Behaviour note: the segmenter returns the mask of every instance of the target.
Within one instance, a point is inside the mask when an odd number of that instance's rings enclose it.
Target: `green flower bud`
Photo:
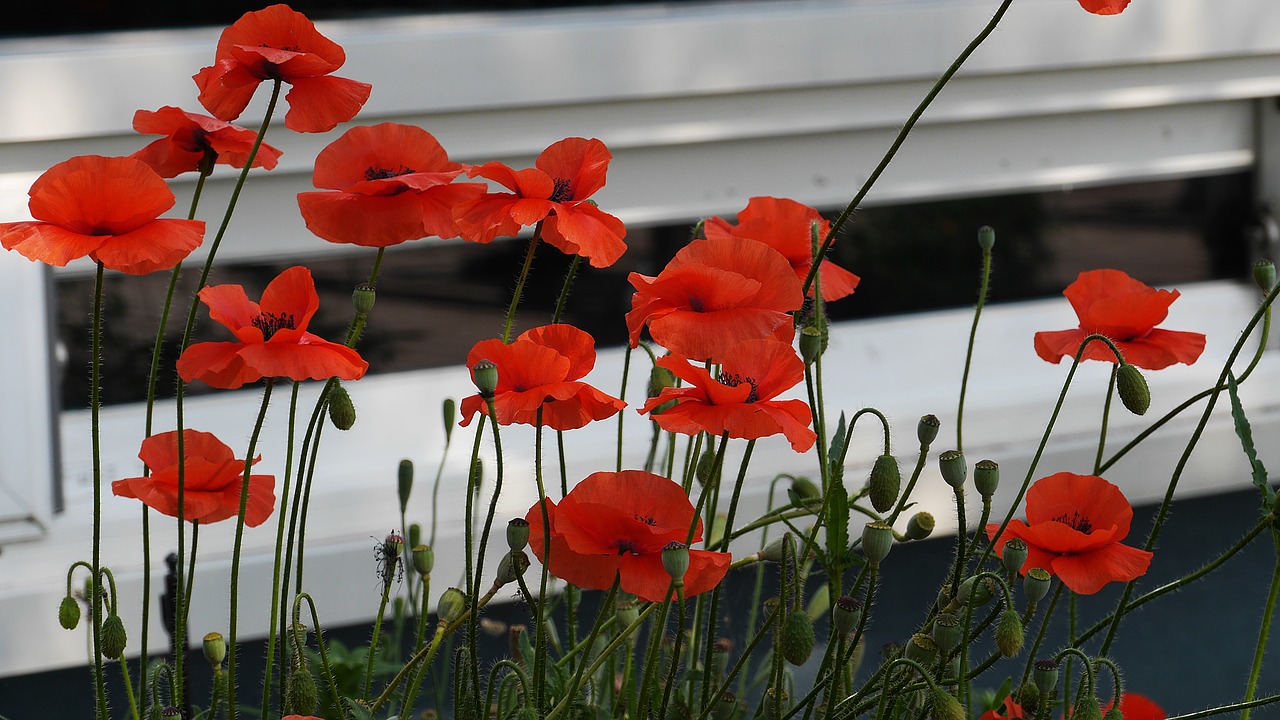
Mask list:
[[[978,461],[975,465],[974,485],[981,496],[986,499],[990,499],[994,495],[999,484],[999,466],[997,462],[987,459]]]
[[[100,648],[103,656],[111,660],[119,659],[122,655],[127,643],[126,630],[120,617],[113,612],[105,618],[102,624],[100,639]]]
[[[492,362],[486,359],[482,359],[471,368],[472,378],[482,398],[492,398],[497,390],[499,374],[497,366]]]
[[[398,467],[398,473],[397,477],[398,485],[398,496],[400,507],[400,513],[405,513],[410,495],[412,490],[414,478],[414,465],[412,460],[406,458],[401,460]]]
[[[1265,293],[1269,293],[1275,285],[1277,277],[1276,266],[1271,260],[1265,259],[1260,259],[1253,264],[1253,275],[1256,285]]]
[[[663,548],[661,556],[663,566],[678,588],[683,585],[683,579],[689,568],[689,548],[684,544],[673,540]]]
[[[957,489],[963,487],[967,474],[967,466],[963,453],[957,450],[949,450],[939,454],[939,467],[944,480],[950,486]]]
[[[1037,567],[1027,571],[1024,580],[1024,591],[1027,597],[1030,602],[1038,602],[1047,595],[1051,582],[1051,576],[1049,572],[1042,568]]]
[[[812,364],[822,353],[826,343],[822,332],[818,328],[806,326],[800,330],[798,344],[801,357],[806,366]]]
[[[980,581],[976,575],[963,580],[956,594],[956,599],[962,607],[968,604],[972,595],[974,607],[983,605],[991,600],[997,590],[997,584],[992,578],[983,576]]]
[[[1026,683],[1015,689],[1011,694],[1016,702],[1023,708],[1025,714],[1030,717],[1035,717],[1039,708],[1040,702],[1040,693],[1037,687],[1032,683]]]
[[[647,389],[647,397],[652,398],[656,397],[665,389],[675,387],[676,379],[673,373],[665,368],[655,365],[651,369]]]
[[[1051,696],[1056,686],[1059,673],[1059,663],[1052,659],[1044,659],[1035,661],[1032,679],[1041,697]]]
[[[59,622],[62,627],[68,630],[72,630],[77,627],[81,616],[81,610],[79,604],[72,596],[68,595],[61,602],[58,613]]]
[[[220,667],[227,654],[227,645],[225,639],[220,632],[210,632],[203,637],[203,650],[205,658],[214,669]]]
[[[410,548],[410,551],[417,546],[422,544],[422,526],[418,523],[410,523],[409,526],[407,536],[407,543]]]
[[[799,476],[793,478],[790,486],[788,489],[788,496],[792,503],[796,505],[804,505],[806,500],[822,500],[822,495],[821,491],[813,481],[806,477]]]
[[[286,687],[284,709],[287,714],[310,716],[316,709],[318,698],[317,686],[314,678],[304,663],[297,663],[288,675]]]
[[[960,703],[954,696],[942,689],[930,690],[930,720],[965,720],[966,715]]]
[[[1140,416],[1145,414],[1150,406],[1151,396],[1149,387],[1144,377],[1138,368],[1125,362],[1117,368],[1116,383],[1117,391],[1123,404],[1130,412]]]
[[[914,633],[906,645],[904,651],[905,657],[915,661],[927,667],[937,658],[939,647],[931,635],[920,633]]]
[[[1109,708],[1103,717],[1103,720],[1124,720],[1123,714],[1118,705],[1114,705]]]
[[[1024,642],[1024,628],[1020,617],[1017,612],[1011,609],[1006,609],[1001,616],[995,632],[995,643],[1001,654],[1005,657],[1015,657],[1020,651]]]
[[[434,567],[434,553],[432,548],[427,545],[420,544],[413,546],[411,553],[411,557],[414,569],[418,574],[424,577],[429,577]]]
[[[810,655],[815,643],[815,633],[813,627],[806,614],[803,610],[797,609],[789,613],[784,619],[778,639],[778,648],[783,657],[790,663],[797,666],[805,664]]]
[[[934,516],[930,513],[926,511],[921,511],[916,513],[911,517],[905,530],[904,537],[908,540],[919,540],[927,538],[935,528],[936,524]]]
[[[934,619],[932,631],[932,637],[938,648],[945,653],[949,653],[958,646],[962,639],[963,633],[960,617],[953,613],[944,612],[937,615]]]
[[[699,484],[705,487],[709,484],[714,485],[719,479],[712,476],[715,472],[715,461],[716,457],[714,452],[709,449],[701,454],[695,467],[695,477]]]
[[[892,548],[894,537],[892,527],[884,523],[876,522],[870,522],[865,525],[862,537],[862,549],[867,561],[873,565],[878,565],[887,555]]]
[[[441,622],[450,624],[458,620],[466,613],[468,601],[464,593],[456,587],[449,587],[442,595],[437,605],[437,613]]]
[[[868,483],[870,500],[874,508],[880,512],[885,512],[892,508],[898,497],[901,484],[900,469],[894,457],[888,454],[882,454],[876,460],[873,466]]]
[[[513,551],[502,556],[496,572],[495,583],[500,587],[515,581],[524,574],[530,564],[527,554],[522,551]]]
[[[508,523],[506,531],[506,537],[509,548],[513,551],[523,550],[527,546],[530,535],[530,526],[527,520],[523,518],[513,518]]]
[[[990,252],[994,246],[995,240],[995,232],[993,228],[989,226],[982,226],[978,232],[978,243],[984,252]]]
[[[861,620],[863,605],[859,600],[851,596],[845,595],[837,599],[834,607],[832,620],[838,632],[846,634],[854,630]]]
[[[922,447],[929,447],[937,437],[940,426],[940,420],[934,415],[930,414],[922,416],[918,422],[917,429],[917,434],[919,442]]]
[[[356,313],[362,315],[366,315],[371,311],[374,306],[376,298],[376,294],[374,286],[367,283],[362,283],[355,286],[352,296],[353,307]]]
[[[1004,543],[1001,557],[1002,563],[1006,571],[1012,574],[1020,572],[1027,559],[1029,550],[1026,542],[1020,538],[1011,538]]]
[[[1074,711],[1071,716],[1071,720],[1103,720],[1103,716],[1098,699],[1093,694],[1087,694],[1081,702],[1077,704]]]
[[[345,431],[350,429],[356,421],[356,412],[352,401],[346,389],[339,381],[336,381],[329,395],[328,414],[332,423],[337,429]]]

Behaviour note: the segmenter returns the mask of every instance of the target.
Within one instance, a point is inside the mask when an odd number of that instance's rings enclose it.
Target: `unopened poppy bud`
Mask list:
[[[663,548],[661,556],[663,567],[671,577],[677,587],[683,586],[683,579],[689,568],[689,548],[684,544],[673,540]]]
[[[81,615],[81,610],[78,603],[72,596],[68,595],[61,602],[58,613],[59,623],[64,629],[71,630],[75,629],[78,625]]]
[[[100,649],[103,657],[114,660],[121,658],[127,642],[126,630],[120,617],[113,612],[105,618],[102,624],[100,638]]]
[[[944,481],[952,487],[958,489],[962,487],[967,476],[967,468],[965,458],[962,452],[958,450],[949,450],[939,454],[939,467]]]
[[[443,401],[442,410],[443,425],[446,437],[446,445],[451,439],[451,435],[456,423],[456,418],[457,408],[456,401],[452,398],[447,398]]]
[[[797,666],[804,664],[810,656],[816,640],[812,624],[804,611],[799,609],[790,612],[784,619],[778,640],[779,649],[783,657],[790,663]]]
[[[1074,712],[1071,716],[1071,720],[1103,720],[1103,716],[1098,699],[1091,693],[1085,695],[1082,701],[1077,704]]]
[[[799,476],[793,477],[788,492],[789,498],[794,505],[804,505],[806,501],[813,500],[820,500],[822,497],[821,491],[815,483],[807,477]]]
[[[1010,573],[1019,573],[1027,558],[1029,551],[1027,543],[1020,538],[1011,538],[1004,543],[1001,557],[1002,563],[1006,571]]]
[[[428,545],[419,544],[412,547],[411,552],[411,558],[413,566],[415,572],[424,577],[429,577],[434,567],[434,553],[432,548]]]
[[[966,714],[959,701],[952,695],[941,688],[930,690],[930,720],[965,720]]]
[[[1049,572],[1042,568],[1035,567],[1027,571],[1024,580],[1024,591],[1027,597],[1030,602],[1038,602],[1047,595],[1051,582],[1051,576]]]
[[[654,365],[651,369],[647,389],[647,398],[657,397],[662,390],[675,387],[676,379],[673,373],[669,370],[660,366]]]
[[[904,651],[905,657],[926,666],[932,663],[938,655],[939,649],[938,645],[930,635],[922,633],[914,633],[906,645]]]
[[[783,536],[771,542],[762,550],[758,554],[758,558],[771,562],[778,563],[782,562],[784,555],[784,546],[793,542],[792,536],[790,532],[785,532]],[[792,553],[794,556],[794,544],[792,544]]]
[[[785,689],[772,686],[766,690],[764,697],[765,718],[780,717],[789,707],[789,694]]]
[[[408,528],[407,539],[407,543],[412,553],[412,549],[422,544],[422,526],[418,523],[410,523]]]
[[[286,685],[285,700],[285,712],[291,715],[305,715],[309,716],[315,711],[318,699],[318,692],[314,677],[304,663],[299,663],[289,674]]]
[[[848,633],[855,629],[860,622],[863,608],[862,603],[854,597],[846,595],[837,598],[833,612],[833,623],[838,631],[843,634]]]
[[[448,624],[456,621],[466,613],[468,601],[464,593],[456,587],[449,587],[442,595],[437,606],[437,613],[441,622]]]
[[[1035,717],[1039,708],[1040,702],[1040,694],[1038,688],[1032,683],[1025,683],[1017,688],[1011,694],[1016,702],[1023,708],[1025,714],[1031,717]]]
[[[509,549],[513,551],[523,550],[527,546],[530,535],[530,526],[527,520],[523,518],[513,518],[508,523],[506,530],[506,537]]]
[[[340,430],[349,430],[354,424],[356,420],[356,410],[348,392],[340,381],[336,381],[329,395],[328,414],[333,425]]]
[[[974,484],[976,489],[983,498],[990,499],[995,493],[999,484],[999,466],[997,462],[987,459],[978,461],[975,465]]]
[[[1043,697],[1051,696],[1058,680],[1059,670],[1059,663],[1053,659],[1043,659],[1035,662],[1032,679],[1039,693]]]
[[[1129,363],[1122,363],[1117,370],[1116,381],[1117,391],[1122,402],[1128,410],[1136,415],[1144,415],[1150,407],[1151,397],[1149,386],[1139,369]]]
[[[963,606],[969,604],[971,597],[975,607],[982,605],[991,600],[996,591],[996,583],[992,578],[984,576],[980,580],[976,575],[962,581],[956,594],[956,600]]]
[[[1253,276],[1256,284],[1264,293],[1268,293],[1275,285],[1277,278],[1277,273],[1275,264],[1270,259],[1260,259],[1253,264]]]
[[[900,470],[896,460],[892,455],[886,453],[879,456],[874,463],[868,483],[870,500],[874,508],[880,512],[885,512],[892,508],[898,497],[901,484]]]
[[[934,617],[932,632],[932,637],[939,649],[945,653],[949,653],[961,642],[963,633],[960,617],[953,613],[943,612]]]
[[[888,554],[892,547],[893,541],[893,530],[891,526],[881,522],[870,522],[865,525],[862,537],[862,548],[868,562],[877,566]]]
[[[708,449],[701,454],[695,468],[695,477],[701,486],[706,487],[710,484],[713,485],[717,482],[718,478],[714,477],[716,456],[714,452]]]
[[[496,573],[495,582],[499,587],[515,581],[524,574],[530,564],[527,554],[522,551],[513,551],[504,555],[499,562]]]
[[[917,426],[917,434],[919,442],[922,447],[929,447],[937,437],[940,426],[940,421],[935,415],[929,414],[921,417]]]
[[[373,285],[366,283],[361,283],[355,286],[352,295],[352,301],[355,312],[361,315],[366,315],[373,309],[376,298],[376,291]]]
[[[220,667],[227,654],[227,646],[226,641],[222,634],[217,632],[210,632],[203,637],[203,648],[204,656],[213,669]]]
[[[471,368],[472,378],[482,398],[493,398],[498,384],[498,368],[494,363],[486,359],[482,359]]]
[[[984,251],[991,251],[995,242],[995,232],[993,228],[989,226],[982,226],[978,231],[978,243]]]
[[[400,465],[396,470],[396,490],[400,497],[400,511],[402,515],[409,506],[409,494],[413,492],[413,461],[407,457],[400,461]]]
[[[822,331],[814,327],[806,326],[800,330],[798,344],[801,358],[806,365],[810,365],[822,354],[825,344]]]
[[[1001,654],[1005,657],[1015,657],[1020,651],[1024,642],[1024,628],[1020,617],[1017,612],[1011,609],[1006,609],[1001,616],[995,632],[995,643]]]
[[[1103,716],[1103,720],[1124,720],[1123,714],[1118,705],[1113,704],[1106,712]]]
[[[920,540],[928,537],[932,532],[936,525],[935,517],[930,513],[926,511],[921,511],[916,513],[911,517],[905,530],[904,537],[908,540]]]
[[[293,625],[292,628],[296,644],[304,647],[309,643],[310,629],[305,623],[298,622]]]

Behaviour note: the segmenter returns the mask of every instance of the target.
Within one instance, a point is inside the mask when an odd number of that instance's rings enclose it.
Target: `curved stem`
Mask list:
[[[967,343],[965,359],[961,382],[956,421],[956,450],[963,453],[963,441],[962,436],[964,409],[968,383],[980,317],[986,301],[989,289],[992,256],[989,248],[982,247],[983,263],[979,293]]]
[[[297,405],[300,383],[294,382],[290,398],[285,472],[277,515],[277,530],[273,568],[270,619],[268,629],[268,639],[262,697],[261,717],[268,717],[269,704],[271,692],[275,647],[282,606],[281,590],[281,574],[283,562],[284,540],[289,493],[293,467],[293,442],[295,435]]]

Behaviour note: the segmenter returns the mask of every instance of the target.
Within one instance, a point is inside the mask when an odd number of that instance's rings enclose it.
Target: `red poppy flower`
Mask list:
[[[704,431],[717,436],[727,431],[729,437],[751,440],[782,433],[796,452],[806,452],[816,440],[816,434],[809,427],[812,420],[810,408],[801,400],[774,400],[778,395],[790,389],[803,379],[804,365],[790,344],[767,338],[746,341],[735,346],[725,356],[720,373],[715,378],[703,367],[692,365],[680,356],[668,355],[656,361],[688,385],[668,388],[646,402],[639,412],[651,412],[670,401],[676,401],[675,405],[650,417],[667,431],[693,435]]]
[[[30,259],[58,266],[86,256],[113,270],[131,274],[144,274],[173,267],[202,242],[205,226],[203,221],[157,218],[174,205],[175,197],[162,178],[144,162],[131,158],[79,156],[57,164],[41,175],[29,189],[29,210],[35,221],[0,223],[0,241],[6,249],[15,250]]]
[[[307,326],[318,308],[319,302],[310,271],[306,267],[296,266],[286,270],[270,282],[263,293],[261,305],[250,301],[241,285],[208,286],[200,291],[199,298],[209,307],[210,317],[230,329],[237,338],[237,342],[203,342],[188,347],[177,361],[178,374],[187,382],[198,379],[213,387],[233,389],[266,377],[286,377],[294,380],[339,378],[345,380],[360,379],[369,366],[353,348],[327,341],[306,331]]]
[[[484,186],[477,183],[450,184],[463,169],[461,164],[449,161],[445,151],[431,134],[419,127],[385,122],[378,125],[353,127],[319,153],[316,160],[312,184],[340,192],[303,192],[297,198],[306,226],[316,235],[331,242],[354,244],[369,247],[384,247],[428,236],[451,238],[459,235],[452,216],[455,205],[484,193]]]
[[[557,506],[551,499],[546,500],[551,535],[549,573],[583,589],[609,589],[617,575],[621,589],[649,602],[664,601],[672,579],[662,565],[662,549],[671,542],[684,543],[695,517],[693,506],[678,483],[644,471],[632,470],[617,472],[600,472],[590,475],[572,489]],[[689,549],[689,567],[684,578],[684,595],[692,596],[714,588],[727,573],[732,554]],[[544,541],[541,507],[536,503],[525,516],[530,525],[530,548],[543,561]],[[702,522],[698,519],[692,542],[702,541]]]
[[[1121,697],[1120,708],[1123,720],[1166,720],[1167,716],[1164,710],[1147,697],[1136,693],[1125,692]],[[1100,708],[1104,714],[1111,709],[1112,703],[1108,702]]]
[[[239,513],[240,497],[245,461],[235,458],[231,449],[209,433],[185,428],[183,435],[185,461],[178,455],[178,433],[174,431],[153,435],[142,442],[139,456],[150,470],[150,476],[121,479],[113,482],[112,491],[117,496],[137,499],[161,513],[177,518],[178,466],[183,467],[185,489],[183,513],[185,520],[206,524],[234,517]],[[251,527],[260,526],[271,514],[274,507],[274,475],[250,475],[244,523]]]
[[[1034,343],[1037,354],[1048,362],[1058,363],[1065,357],[1074,357],[1085,337],[1094,333],[1102,334],[1114,341],[1128,362],[1140,368],[1156,370],[1178,363],[1192,364],[1197,360],[1205,347],[1205,335],[1197,333],[1159,329],[1155,327],[1166,318],[1169,306],[1179,297],[1178,291],[1156,290],[1118,270],[1102,269],[1084,272],[1062,292],[1069,299],[1080,321],[1078,329],[1035,333]],[[1116,362],[1114,354],[1104,344],[1093,342],[1086,347],[1083,358]]]
[[[987,524],[986,531],[1000,555],[1006,539],[1017,537],[1028,544],[1028,557],[1021,570],[1024,575],[1030,569],[1040,567],[1056,576],[1071,590],[1080,594],[1094,594],[1108,582],[1135,580],[1147,571],[1153,553],[1120,544],[1129,532],[1133,509],[1118,487],[1100,477],[1062,472],[1036,480],[1026,495],[1027,522],[1012,520],[1001,537],[993,538],[999,527],[998,523]]]
[[[979,720],[1023,720],[1025,717],[1024,709],[1018,703],[1014,701],[1010,694],[1003,699],[1003,710],[994,709],[989,710],[980,717]]]
[[[1129,4],[1131,0],[1079,0],[1080,5],[1086,10],[1091,13],[1101,15],[1116,15],[1121,13]]]
[[[653,340],[674,353],[696,361],[722,359],[730,347],[744,340],[768,337],[780,331],[785,335],[790,332],[792,318],[788,313],[800,308],[803,300],[802,284],[783,255],[763,243],[726,238],[696,240],[679,251],[655,278],[631,272],[628,279],[637,291],[632,299],[632,309],[626,316],[632,347],[638,343],[642,326],[647,324]]]
[[[165,106],[156,111],[138,110],[134,116],[133,127],[138,133],[165,135],[130,156],[145,162],[163,177],[172,178],[189,171],[198,171],[207,158],[212,158],[212,162],[243,168],[256,139],[256,132],[204,115],[185,112],[178,107]],[[281,151],[263,142],[254,157],[253,167],[263,167],[269,170],[277,166]]]
[[[286,98],[290,108],[286,116],[286,127],[298,132],[325,132],[354,117],[369,97],[370,84],[329,75],[345,63],[345,53],[341,47],[318,32],[313,23],[303,15],[280,3],[259,11],[249,12],[223,31],[218,42],[214,65],[204,68],[193,77],[200,90],[199,102],[215,116],[225,121],[234,120],[243,112],[260,83],[265,80],[280,80],[293,85]]]
[[[510,344],[494,339],[478,342],[467,355],[468,368],[485,359],[498,366],[498,382],[494,399],[497,422],[502,425],[514,423],[536,425],[539,408],[542,412],[542,425],[557,430],[568,430],[582,427],[591,421],[609,418],[626,406],[625,402],[605,394],[580,380],[594,367],[596,357],[593,338],[586,332],[567,324],[553,324],[525,331]],[[479,394],[463,399],[461,425],[467,426],[476,412],[487,414],[487,405]]]
[[[619,219],[601,210],[586,199],[604,186],[607,169],[612,156],[601,140],[576,138],[562,140],[545,149],[536,160],[535,167],[516,171],[501,163],[491,162],[467,170],[470,177],[482,176],[509,188],[513,193],[488,193],[458,207],[455,214],[462,238],[472,242],[489,243],[497,236],[515,235],[522,226],[531,226],[543,220],[542,239],[567,254],[583,256],[594,267],[609,267],[625,252],[625,227]]]
[[[707,238],[731,237],[756,240],[774,248],[786,258],[801,281],[805,279],[812,265],[811,227],[816,221],[819,225],[819,237],[825,237],[831,225],[817,210],[792,200],[769,197],[756,197],[750,199],[745,209],[737,215],[737,226],[719,217],[708,218],[703,227]],[[825,259],[819,267],[818,279],[824,301],[834,301],[852,294],[860,280],[858,276]]]

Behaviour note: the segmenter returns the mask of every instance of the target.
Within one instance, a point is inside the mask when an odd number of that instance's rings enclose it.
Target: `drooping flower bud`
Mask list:
[[[226,641],[222,634],[217,632],[210,632],[203,637],[203,651],[205,659],[209,662],[210,666],[216,669],[220,667],[227,654],[227,646]]]
[[[968,604],[971,599],[975,607],[980,606],[990,601],[997,590],[996,582],[991,578],[983,575],[980,579],[976,576],[972,576],[961,582],[956,594],[956,600],[963,606]]]
[[[833,611],[832,621],[839,633],[846,634],[854,630],[860,622],[863,608],[862,602],[851,596],[845,595],[837,598]]]
[[[958,489],[962,487],[967,476],[967,467],[964,455],[958,450],[948,450],[939,455],[939,467],[944,481],[953,488]]]
[[[679,587],[683,585],[683,579],[689,568],[689,551],[688,546],[677,541],[672,541],[662,548],[661,559],[664,568],[671,577],[676,586]]]
[[[1149,386],[1139,369],[1129,363],[1123,363],[1118,367],[1116,377],[1117,391],[1122,402],[1129,411],[1140,416],[1145,414],[1150,407],[1151,397]]]
[[[527,554],[522,551],[513,551],[502,556],[497,569],[495,579],[495,584],[500,587],[515,581],[524,574],[530,564]]]
[[[792,534],[788,531],[778,538],[772,541],[763,549],[758,554],[758,558],[771,562],[778,563],[782,562],[784,555],[784,548],[789,542],[791,545],[790,553],[794,556],[794,540]]]
[[[868,483],[870,500],[874,508],[880,512],[885,512],[892,508],[898,497],[901,484],[900,470],[895,458],[889,454],[882,454],[876,460],[873,466]]]
[[[892,527],[884,523],[876,522],[869,522],[864,527],[862,538],[862,548],[868,562],[873,565],[878,565],[890,552],[894,540]]]
[[[374,286],[367,283],[361,283],[355,286],[352,295],[352,301],[355,312],[361,315],[366,315],[373,309],[376,298],[376,292]]]
[[[492,398],[496,391],[499,377],[497,365],[486,359],[482,359],[471,368],[472,378],[482,398]]]
[[[994,496],[999,484],[999,466],[997,462],[987,459],[982,459],[975,464],[974,484],[976,489],[983,498],[988,499]]]
[[[315,711],[318,699],[318,693],[315,680],[305,663],[297,663],[290,672],[286,681],[284,711],[291,715],[305,715],[309,716]]]
[[[803,665],[811,653],[815,643],[815,634],[812,624],[803,610],[798,609],[790,612],[784,619],[778,639],[779,650],[786,661],[796,666]]]
[[[1030,602],[1038,602],[1047,595],[1051,582],[1051,575],[1046,569],[1036,567],[1027,571],[1024,580],[1024,591],[1027,597]]]
[[[1004,543],[1001,560],[1006,571],[1012,574],[1020,572],[1027,559],[1029,551],[1027,543],[1020,538],[1011,538]]]
[[[1024,628],[1020,617],[1017,612],[1011,609],[1006,609],[1001,616],[995,632],[995,643],[1001,654],[1005,657],[1015,657],[1020,651],[1024,642]]]
[[[1035,662],[1032,679],[1041,696],[1051,696],[1058,680],[1059,670],[1059,664],[1055,659],[1042,659]]]
[[[917,426],[917,434],[919,442],[922,447],[929,447],[937,437],[940,427],[940,421],[935,415],[929,414],[921,417]]]
[[[411,551],[411,557],[414,569],[418,574],[424,577],[429,577],[434,567],[434,553],[432,548],[428,545],[419,544],[414,546]]]
[[[1103,716],[1098,699],[1092,693],[1088,693],[1077,705],[1074,712],[1071,716],[1072,720],[1103,720]]]
[[[651,369],[647,387],[647,398],[657,397],[662,390],[675,387],[676,379],[673,373],[669,370],[660,366],[654,365]]]
[[[935,615],[932,631],[932,637],[939,649],[946,653],[950,653],[961,642],[963,633],[960,617],[953,613],[946,612]]]
[[[523,550],[527,546],[530,535],[530,526],[528,521],[523,518],[513,518],[508,523],[506,530],[506,537],[509,549],[513,551]]]
[[[467,610],[467,598],[461,590],[455,587],[449,587],[442,595],[437,605],[437,613],[440,621],[446,624],[450,624],[463,617]]]
[[[81,616],[81,610],[79,604],[71,595],[66,595],[61,602],[58,613],[59,622],[62,627],[68,630],[72,630],[77,627]]]
[[[698,459],[695,469],[695,477],[699,484],[704,487],[715,484],[719,479],[713,476],[716,470],[715,466],[716,456],[714,452],[709,449],[704,451]]]
[[[100,638],[100,649],[103,656],[111,660],[119,659],[122,655],[127,643],[126,630],[120,617],[112,611],[105,619],[102,624]]]
[[[792,477],[792,481],[788,489],[788,496],[793,505],[802,506],[808,501],[813,500],[821,500],[822,496],[821,491],[815,483],[807,477],[801,476]]]
[[[1276,265],[1270,259],[1260,259],[1253,264],[1253,276],[1256,284],[1264,293],[1268,293],[1275,285],[1277,277]]]
[[[356,411],[353,403],[347,391],[340,381],[335,380],[329,396],[328,413],[331,422],[337,429],[345,431],[353,427],[356,420]]]
[[[1123,712],[1120,709],[1119,704],[1113,704],[1106,712],[1103,716],[1103,720],[1124,720]]]
[[[904,537],[908,540],[919,540],[927,538],[935,528],[936,524],[934,516],[930,513],[926,511],[921,511],[916,513],[910,518],[904,534]]]
[[[966,715],[959,701],[952,695],[941,688],[930,691],[930,714],[931,720],[965,720]]]
[[[995,241],[995,230],[990,226],[983,225],[978,232],[978,243],[982,250],[989,252],[993,248]]]

